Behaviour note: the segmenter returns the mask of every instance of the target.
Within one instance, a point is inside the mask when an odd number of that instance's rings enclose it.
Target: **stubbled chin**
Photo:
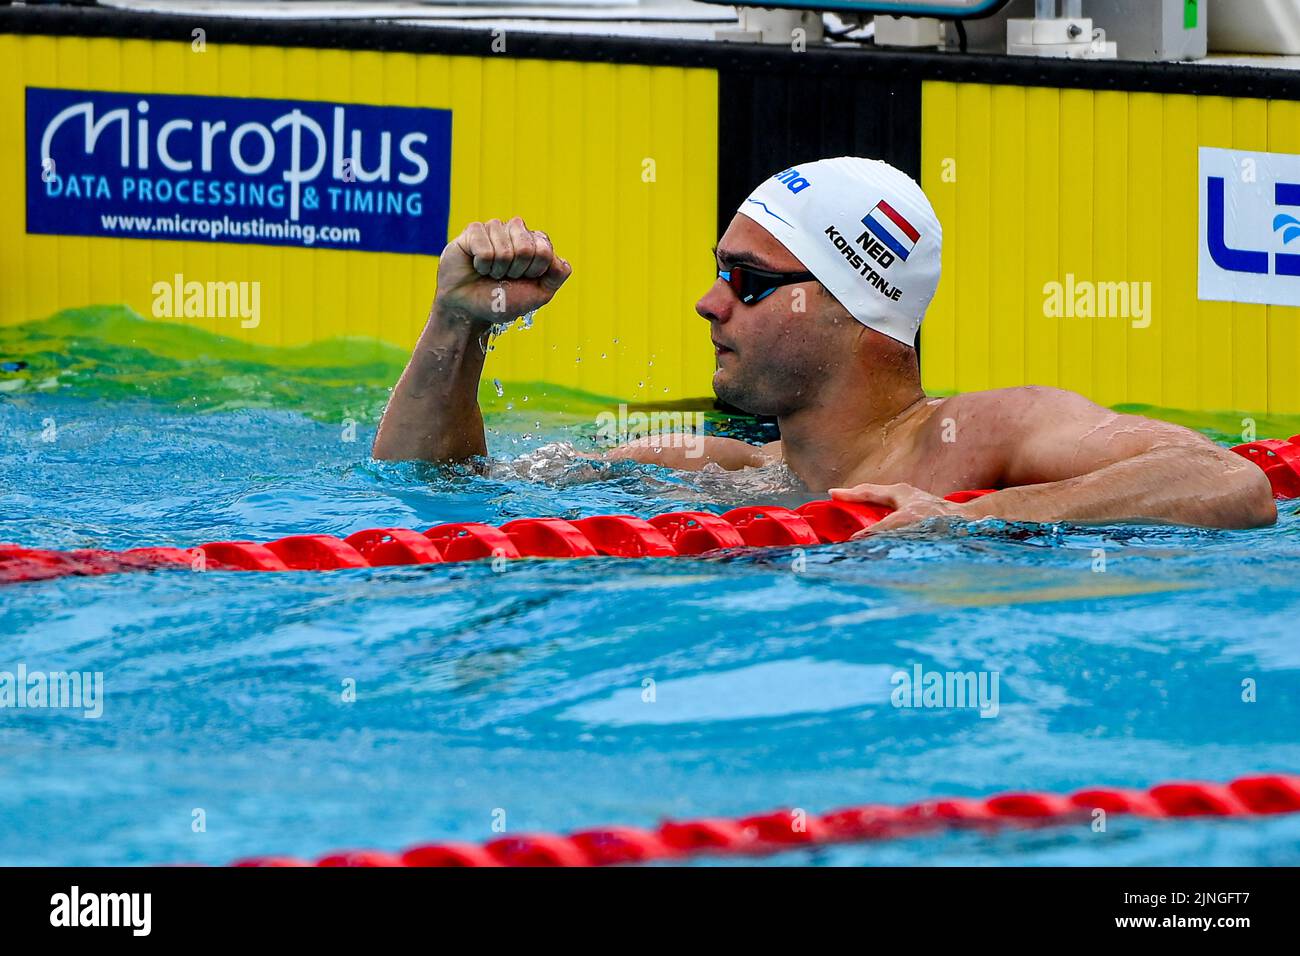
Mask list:
[[[729,404],[736,405],[737,395],[730,376],[724,370],[720,369],[713,374],[712,387],[717,398]]]

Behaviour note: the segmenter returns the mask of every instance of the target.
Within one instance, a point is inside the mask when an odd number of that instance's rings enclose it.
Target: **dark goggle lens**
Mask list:
[[[774,291],[778,285],[771,280],[780,278],[740,266],[734,266],[729,270],[719,270],[718,276],[725,280],[740,301],[745,304],[753,304]]]

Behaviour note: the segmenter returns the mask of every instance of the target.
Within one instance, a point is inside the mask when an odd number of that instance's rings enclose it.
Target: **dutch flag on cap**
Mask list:
[[[906,260],[920,237],[918,230],[888,203],[882,198],[862,220],[863,224],[887,247],[901,259]]]

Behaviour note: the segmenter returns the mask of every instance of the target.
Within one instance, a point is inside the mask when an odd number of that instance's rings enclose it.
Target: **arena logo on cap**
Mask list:
[[[1198,295],[1201,300],[1242,302],[1295,306],[1300,305],[1300,179],[1300,155],[1200,147],[1199,152],[1199,218]]]
[[[862,219],[862,223],[887,247],[899,258],[906,261],[920,238],[918,230],[885,200],[881,199]]]
[[[27,87],[26,93],[27,233],[351,248],[369,251],[438,254],[445,244],[449,206],[451,115],[449,110],[242,97],[201,96]]]
[[[797,169],[791,168],[774,174],[773,178],[786,185],[787,189],[796,194],[811,185],[810,181],[800,175]]]

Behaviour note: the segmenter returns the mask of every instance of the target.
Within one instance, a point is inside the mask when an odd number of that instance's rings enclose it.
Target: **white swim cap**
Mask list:
[[[923,317],[935,293],[940,274],[942,229],[931,205],[916,181],[883,161],[846,156],[815,161],[779,172],[758,186],[737,210],[763,227],[805,265],[854,318],[866,326],[911,346]]]

